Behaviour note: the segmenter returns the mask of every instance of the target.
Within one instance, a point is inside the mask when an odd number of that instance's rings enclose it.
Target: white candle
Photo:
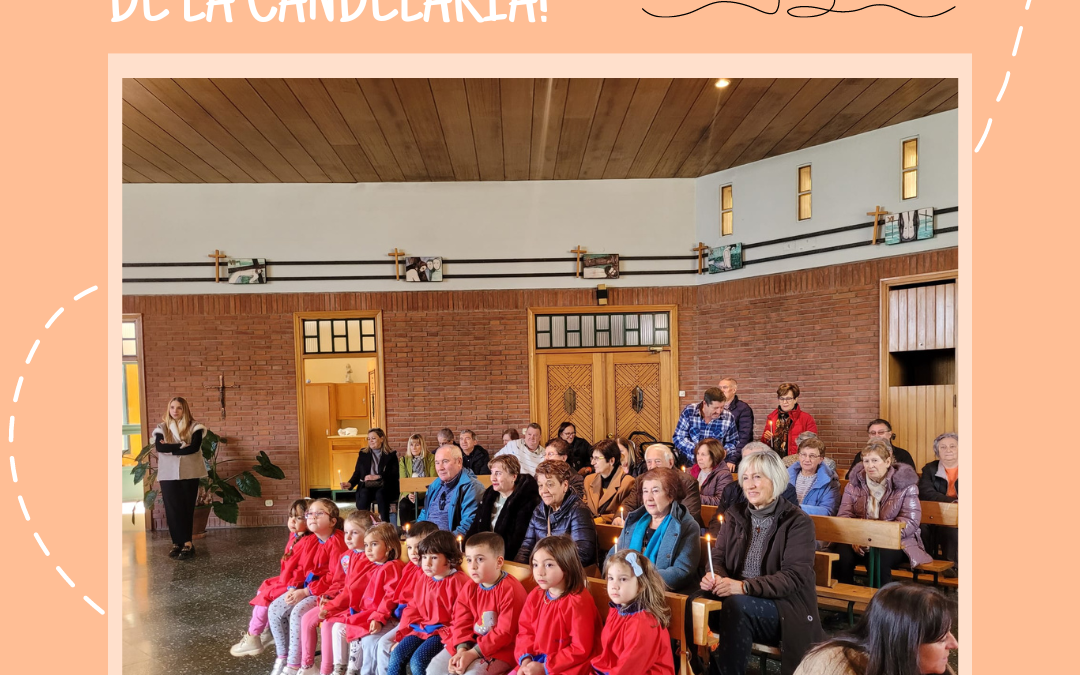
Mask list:
[[[617,536],[613,538],[614,540],[614,546],[616,553],[618,550],[617,546],[618,542],[618,538]]]
[[[460,548],[463,553],[464,551],[463,536],[458,534],[457,539]]]
[[[706,537],[709,562],[710,574],[715,576],[711,551],[711,535],[707,534]]]

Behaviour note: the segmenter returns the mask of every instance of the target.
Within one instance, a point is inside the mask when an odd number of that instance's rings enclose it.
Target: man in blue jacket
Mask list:
[[[462,451],[454,445],[441,445],[435,453],[435,467],[438,478],[430,485],[426,496],[424,509],[416,520],[432,522],[442,530],[449,531],[456,535],[465,535],[473,524],[485,488],[470,470],[464,469]]]

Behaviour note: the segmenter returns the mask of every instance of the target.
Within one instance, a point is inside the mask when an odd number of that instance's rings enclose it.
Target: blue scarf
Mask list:
[[[643,548],[644,537],[652,518],[647,513],[636,523],[631,537],[630,548],[634,550],[641,551],[649,560],[655,564],[661,542],[672,519],[672,515],[670,511],[662,522],[653,534],[647,547]]]

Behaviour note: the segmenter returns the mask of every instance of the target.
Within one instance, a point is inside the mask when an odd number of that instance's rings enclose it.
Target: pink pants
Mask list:
[[[319,608],[317,605],[302,616],[301,623],[301,667],[307,667],[314,664],[314,656],[319,635]],[[332,673],[333,669],[333,646],[332,624],[328,621],[322,621],[321,631],[322,635],[322,657],[320,665],[320,672],[325,675]]]
[[[268,607],[257,605],[253,607],[252,616],[249,624],[248,633],[254,635],[261,635],[267,626],[268,620]]]

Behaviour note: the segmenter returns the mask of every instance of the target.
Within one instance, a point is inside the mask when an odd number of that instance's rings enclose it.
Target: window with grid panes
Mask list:
[[[664,347],[670,345],[670,312],[642,312],[638,313],[617,313],[537,315],[535,319],[535,342],[537,350],[552,349],[612,347]]]
[[[733,198],[731,185],[721,186],[721,235],[724,236],[733,234]]]
[[[798,220],[811,219],[811,166],[807,165],[798,168]]]
[[[343,319],[306,319],[302,321],[303,327],[304,354],[331,354],[374,353],[376,349],[375,318],[345,318]]]
[[[902,141],[902,199],[906,200],[917,197],[918,177],[918,139],[915,138]]]

